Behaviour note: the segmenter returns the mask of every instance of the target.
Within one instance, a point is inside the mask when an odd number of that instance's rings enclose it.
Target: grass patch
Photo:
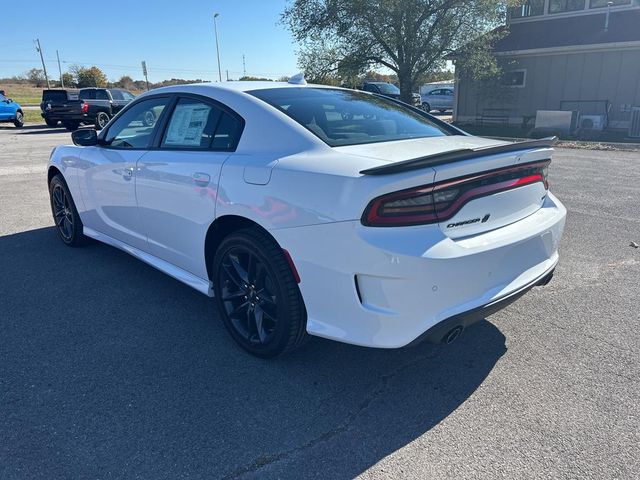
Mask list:
[[[41,101],[43,88],[38,88],[32,85],[14,84],[0,84],[0,90],[4,90],[6,95],[13,100],[23,106],[32,105],[39,105]]]
[[[24,117],[24,121],[25,123],[34,124],[45,124],[44,120],[41,116],[41,112],[38,108],[38,110],[34,110],[28,109],[30,110],[25,110],[23,111]]]

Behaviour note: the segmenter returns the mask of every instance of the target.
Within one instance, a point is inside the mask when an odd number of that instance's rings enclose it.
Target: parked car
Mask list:
[[[10,98],[6,97],[4,94],[0,94],[0,123],[12,122],[17,128],[21,128],[24,124],[24,114],[21,106]]]
[[[437,110],[441,113],[444,113],[448,110],[453,110],[454,90],[450,88],[439,88],[422,95],[422,107],[427,113],[433,110]]]
[[[391,98],[398,100],[401,98],[400,89],[396,86],[390,83],[384,82],[365,82],[363,85],[362,90],[382,95]],[[419,94],[413,92],[412,97],[414,106],[419,107],[421,106],[421,99]]]
[[[68,103],[72,101],[78,101],[78,89],[44,89],[42,93],[42,100],[40,104],[41,115],[45,122],[50,127],[56,127],[63,117],[62,113],[68,109]]]
[[[114,115],[136,97],[132,93],[122,89],[114,88],[83,88],[78,91],[72,90],[43,90],[43,100],[41,104],[42,115],[48,126],[56,126],[59,121],[69,130],[74,131],[82,124],[93,124],[98,129],[102,129]]]
[[[123,250],[214,299],[220,317],[235,342],[256,356],[271,357],[294,349],[309,334],[363,346],[394,348],[424,340],[451,343],[465,327],[504,307],[535,286],[547,284],[558,261],[558,248],[567,210],[548,190],[547,175],[553,141],[542,140],[514,143],[476,137],[396,101],[358,91],[310,85],[294,77],[290,82],[236,82],[165,87],[140,95],[100,132],[84,128],[71,134],[75,146],[55,147],[48,164],[48,182],[53,216],[62,242],[77,247],[90,237]],[[158,119],[152,126],[144,121],[150,114]]]

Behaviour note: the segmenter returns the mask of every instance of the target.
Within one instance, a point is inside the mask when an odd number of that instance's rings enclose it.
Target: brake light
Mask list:
[[[89,104],[85,102],[84,102],[81,107],[81,112],[84,114],[88,113],[89,108]]]
[[[453,217],[465,204],[474,199],[500,192],[539,182],[548,190],[547,172],[550,159],[542,162],[536,162],[484,172],[428,185],[421,186],[384,195],[372,200],[366,208],[361,220],[364,225],[380,227],[385,226],[405,226],[437,223]]]

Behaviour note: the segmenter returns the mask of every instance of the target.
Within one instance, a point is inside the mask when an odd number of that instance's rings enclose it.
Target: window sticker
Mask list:
[[[165,145],[192,146],[200,146],[203,132],[206,126],[211,108],[202,104],[178,104],[175,109],[170,123],[168,128]]]

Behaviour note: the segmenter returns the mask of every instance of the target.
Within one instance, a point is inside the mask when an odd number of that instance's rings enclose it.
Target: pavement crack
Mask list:
[[[405,363],[388,373],[379,376],[376,380],[368,395],[359,403],[357,408],[352,412],[337,426],[319,435],[300,446],[269,455],[262,455],[258,457],[251,462],[239,468],[222,478],[225,480],[231,480],[239,478],[247,474],[255,472],[267,466],[277,463],[316,446],[317,445],[328,441],[335,437],[348,431],[356,420],[387,390],[391,380],[399,374],[412,367],[424,361],[433,359],[436,355],[425,355],[406,363]]]

